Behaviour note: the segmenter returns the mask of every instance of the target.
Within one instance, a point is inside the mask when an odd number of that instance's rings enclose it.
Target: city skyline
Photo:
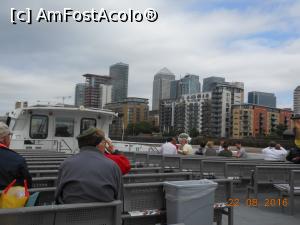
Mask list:
[[[203,78],[211,76],[225,77],[227,81],[241,81],[245,83],[245,94],[250,91],[258,91],[275,93],[279,108],[287,107],[291,108],[293,104],[293,91],[300,83],[297,82],[300,71],[299,59],[300,55],[300,1],[233,1],[211,1],[207,2],[199,1],[154,1],[121,1],[91,1],[84,3],[69,1],[52,2],[44,1],[38,6],[32,1],[4,1],[0,10],[0,27],[4,31],[0,43],[0,115],[12,110],[16,100],[27,100],[31,104],[41,101],[59,101],[55,97],[72,95],[73,99],[66,100],[66,102],[74,102],[74,86],[82,81],[81,75],[86,73],[109,74],[109,66],[120,61],[129,64],[129,79],[128,96],[133,96],[147,98],[152,102],[152,85],[153,77],[162,67],[167,67],[176,75],[176,79],[182,78],[187,73],[199,75],[202,84]],[[124,9],[133,8],[141,10],[151,7],[158,11],[159,17],[158,21],[153,23],[108,23],[98,24],[80,23],[16,25],[9,24],[10,12],[11,7],[22,9],[44,7],[50,10],[69,7],[80,10],[86,8],[111,8]]]

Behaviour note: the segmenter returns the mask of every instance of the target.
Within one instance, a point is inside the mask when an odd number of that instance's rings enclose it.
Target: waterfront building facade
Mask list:
[[[121,113],[123,117],[119,117],[114,120],[110,127],[110,135],[115,136],[119,136],[122,134],[123,128],[124,130],[127,128],[128,124],[135,124],[144,121],[148,121],[149,111],[149,100],[145,98],[129,97],[117,102],[113,102],[108,104],[106,104],[105,108],[113,111],[117,113]]]
[[[246,137],[258,137],[267,136],[275,132],[276,128],[279,124],[285,125],[287,129],[291,129],[291,119],[293,112],[289,109],[282,109],[252,104],[243,104],[241,105],[233,105],[232,112],[233,121],[232,122],[233,126],[233,130],[232,137],[238,139]]]

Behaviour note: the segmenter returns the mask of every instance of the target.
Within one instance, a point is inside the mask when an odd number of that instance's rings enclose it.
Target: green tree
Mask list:
[[[274,132],[280,137],[282,137],[285,130],[287,130],[287,126],[283,124],[278,124],[275,129]]]
[[[195,128],[190,129],[189,134],[191,137],[196,137],[200,135],[199,131],[194,127]]]

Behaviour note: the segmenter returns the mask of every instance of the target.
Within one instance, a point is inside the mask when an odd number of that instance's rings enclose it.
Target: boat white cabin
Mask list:
[[[9,113],[8,122],[10,128],[13,132],[12,140],[10,147],[13,149],[47,150],[60,151],[75,153],[79,150],[76,137],[84,130],[85,130],[92,126],[99,128],[108,134],[109,130],[109,126],[112,122],[113,118],[118,115],[109,110],[103,110],[80,107],[66,107],[62,105],[48,106],[38,105],[29,107],[15,109],[13,112]]]

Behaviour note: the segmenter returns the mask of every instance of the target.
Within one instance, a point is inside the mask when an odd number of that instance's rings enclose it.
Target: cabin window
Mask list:
[[[30,131],[30,138],[35,139],[46,139],[48,135],[48,117],[43,115],[33,115],[31,116]]]
[[[97,124],[96,119],[88,118],[82,118],[81,123],[80,129],[80,133],[81,133],[85,130],[86,130],[91,127],[96,127]]]
[[[58,137],[73,137],[74,135],[74,119],[72,118],[56,118],[55,122],[56,122],[55,136]]]

